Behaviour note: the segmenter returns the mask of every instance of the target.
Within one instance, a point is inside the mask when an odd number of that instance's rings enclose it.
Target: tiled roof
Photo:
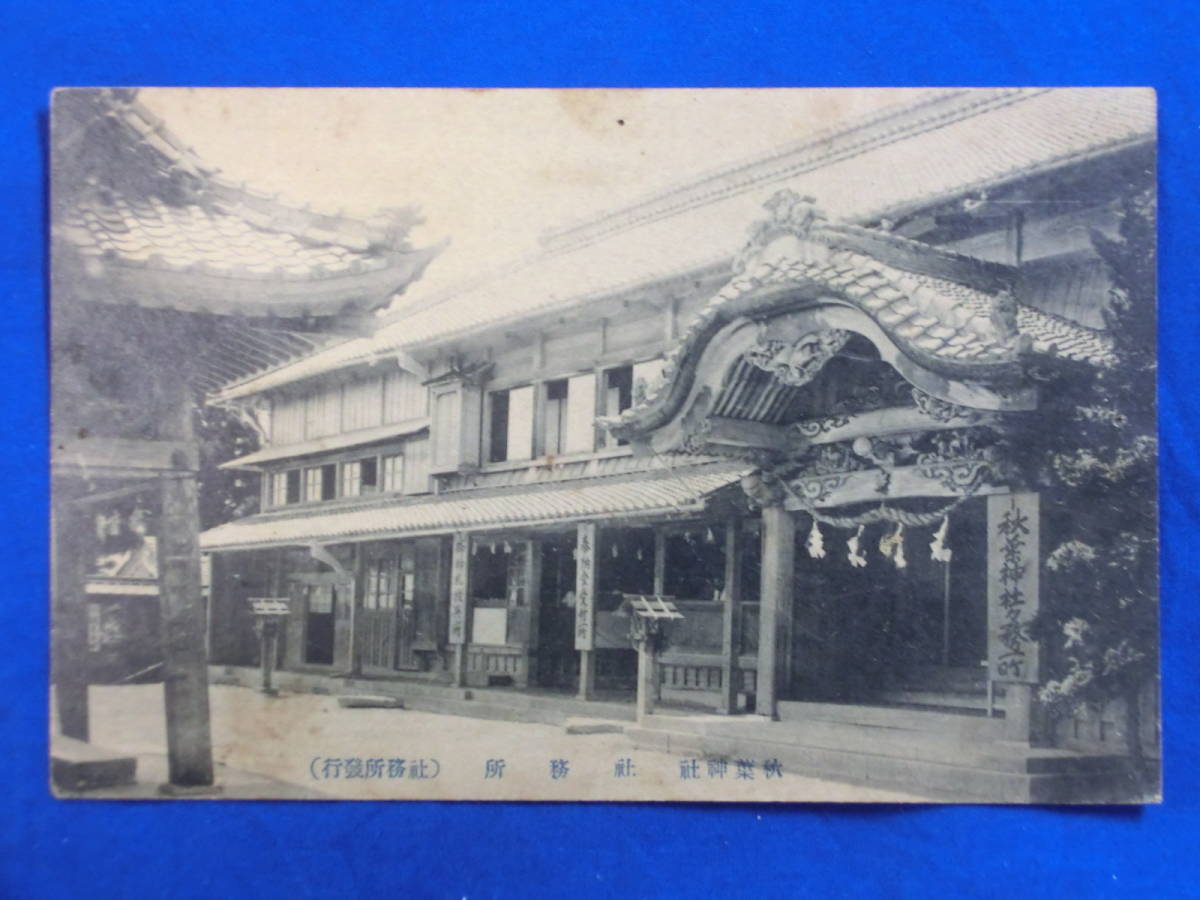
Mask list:
[[[612,518],[680,515],[702,511],[710,494],[736,483],[746,468],[720,463],[681,467],[630,478],[585,479],[549,486],[511,487],[496,491],[461,491],[445,497],[406,499],[327,511],[310,510],[285,514],[265,514],[218,526],[201,534],[201,549],[209,551],[359,540],[363,539],[566,523],[600,517]]]
[[[254,468],[264,463],[286,458],[294,458],[364,445],[414,434],[429,427],[429,418],[422,417],[401,422],[344,432],[300,442],[283,444],[272,444],[253,453],[222,463],[221,469]]]
[[[55,169],[52,230],[56,289],[82,300],[169,308],[208,313],[293,317],[361,315],[382,308],[420,276],[439,248],[415,251],[404,240],[414,214],[404,210],[365,221],[293,207],[223,178],[203,162],[127,91],[75,89],[55,93],[52,137]]]
[[[90,197],[84,197],[68,212],[57,233],[85,257],[107,258],[128,265],[143,265],[183,271],[201,267],[215,274],[248,278],[319,278],[385,268],[389,258],[333,243],[309,243],[288,232],[268,230],[252,225],[246,218],[197,203],[169,206],[157,197],[129,200],[122,196],[98,191]]]
[[[358,339],[232,389],[231,394],[251,393],[339,368],[396,349],[435,344],[544,313],[555,312],[639,286],[690,275],[701,269],[726,269],[741,243],[741,223],[755,222],[766,199],[783,188],[818,197],[831,219],[854,223],[872,222],[1027,176],[1154,140],[1155,110],[1153,92],[1122,89],[1055,89],[1049,90],[948,91],[907,111],[823,135],[774,156],[728,169],[588,223],[563,230],[544,252],[458,289],[422,299],[419,288],[411,295],[413,312],[369,338]]]

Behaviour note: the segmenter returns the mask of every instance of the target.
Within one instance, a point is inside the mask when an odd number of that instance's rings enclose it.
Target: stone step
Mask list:
[[[53,785],[60,790],[71,792],[92,790],[134,784],[136,780],[136,758],[81,741],[55,734],[51,740],[51,777]]]
[[[346,694],[338,697],[339,707],[352,709],[367,708],[404,709],[405,705],[404,700],[398,697],[373,695],[358,695]]]
[[[780,701],[779,716],[782,722],[799,722],[824,721],[919,732],[924,734],[933,733],[957,735],[965,739],[999,739],[1003,735],[1004,719],[947,711],[907,708],[898,706],[821,703],[793,701]]]
[[[936,709],[949,709],[985,711],[989,708],[986,693],[924,690],[916,689],[890,689],[879,693],[878,698],[882,701],[895,704]],[[996,703],[997,708],[1003,709],[1003,699],[999,698]]]
[[[774,722],[758,717],[705,716],[701,717],[652,717],[644,724],[670,731],[836,750],[846,749],[857,752],[908,759],[919,759],[956,765],[970,765],[1002,771],[1036,773],[1107,770],[1119,764],[1120,757],[1103,754],[1085,754],[1054,748],[1034,748],[989,737],[975,738],[953,734],[892,729],[845,722],[808,721],[804,722]]]
[[[647,727],[635,727],[625,730],[635,746],[686,756],[762,759],[778,758],[786,771],[797,775],[879,787],[926,795],[930,798],[994,802],[1117,802],[1129,796],[1129,790],[1122,780],[1126,774],[1118,759],[1106,758],[1056,772],[1011,771],[982,764],[967,764],[883,754],[859,748],[816,746],[764,739],[751,735],[709,734],[655,727],[656,722]]]
[[[564,724],[564,731],[570,735],[583,735],[613,733],[621,733],[629,726],[624,722],[605,719],[572,717],[567,719]]]

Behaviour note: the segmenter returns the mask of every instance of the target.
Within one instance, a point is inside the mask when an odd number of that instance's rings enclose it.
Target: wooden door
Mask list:
[[[392,671],[398,668],[412,668],[415,664],[413,645],[415,626],[414,606],[415,568],[414,554],[410,545],[396,544],[375,549],[368,555],[364,569],[363,605],[359,611],[361,626],[360,650],[363,668],[379,672]]]

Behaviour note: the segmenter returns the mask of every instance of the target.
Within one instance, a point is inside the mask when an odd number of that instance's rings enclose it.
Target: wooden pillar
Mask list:
[[[538,540],[531,539],[525,542],[525,568],[526,602],[529,618],[528,625],[527,666],[526,686],[532,686],[539,683],[538,653],[540,646],[540,623],[542,564],[542,543]]]
[[[162,505],[159,544],[159,578],[164,640],[164,687],[168,759],[169,788],[194,788],[212,786],[213,770],[209,711],[207,664],[204,649],[204,609],[200,586],[199,519],[196,476],[182,457],[177,462],[180,470],[162,475]]]
[[[353,580],[351,587],[350,607],[348,675],[353,678],[361,677],[362,672],[361,627],[360,609],[362,605],[365,586],[365,556],[361,543],[354,543],[353,548],[353,557],[352,566]]]
[[[665,596],[666,534],[661,528],[656,528],[654,532],[654,556],[653,589],[656,596]],[[652,683],[653,697],[656,702],[662,700],[662,680],[661,675],[656,664]]]
[[[594,700],[595,684],[595,600],[596,568],[598,556],[598,526],[594,523],[580,523],[577,527],[576,562],[576,601],[575,646],[580,655],[580,666],[578,695],[581,700]]]
[[[1037,492],[1018,492],[987,497],[988,641],[989,680],[1005,688],[1005,740],[1022,743],[1034,743],[1043,739],[1034,692],[1040,678],[1040,645],[1028,635],[1028,626],[1040,608],[1040,504]]]
[[[719,711],[726,714],[737,713],[738,684],[740,680],[739,657],[738,622],[740,613],[742,570],[742,561],[744,546],[742,523],[735,519],[727,523],[725,538],[725,561],[722,620],[722,681]]]
[[[456,532],[453,537],[451,559],[451,580],[450,584],[448,637],[454,651],[452,666],[452,682],[457,688],[465,684],[467,665],[467,643],[469,635],[469,603],[471,537],[466,532]]]
[[[653,649],[652,641],[647,638],[638,642],[637,647],[638,659],[636,701],[636,716],[639,723],[654,712],[657,695],[658,678],[657,671],[657,659]]]
[[[654,547],[653,590],[656,595],[661,596],[665,594],[666,537],[664,532],[657,527],[654,531]]]
[[[277,651],[278,634],[281,623],[273,617],[262,617],[260,638],[261,646],[260,652],[261,670],[261,692],[268,696],[276,696],[278,692],[274,689],[273,680]]]
[[[54,577],[53,616],[52,620],[53,680],[59,731],[63,736],[83,741],[89,741],[86,576],[92,557],[94,525],[87,514],[74,504],[62,502],[56,504],[53,516],[52,570]]]
[[[795,523],[791,514],[781,506],[770,506],[762,510],[763,532],[760,603],[760,628],[757,677],[756,712],[777,719],[779,695],[786,682],[790,667],[792,620],[792,600],[795,548]]]

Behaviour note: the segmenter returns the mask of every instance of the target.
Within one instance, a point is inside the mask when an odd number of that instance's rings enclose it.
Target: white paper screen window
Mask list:
[[[534,399],[534,388],[530,385],[509,390],[508,411],[508,424],[506,458],[510,460],[528,460],[532,455]]]
[[[594,372],[572,377],[568,380],[566,437],[564,453],[579,453],[590,452],[595,449],[596,385]]]

